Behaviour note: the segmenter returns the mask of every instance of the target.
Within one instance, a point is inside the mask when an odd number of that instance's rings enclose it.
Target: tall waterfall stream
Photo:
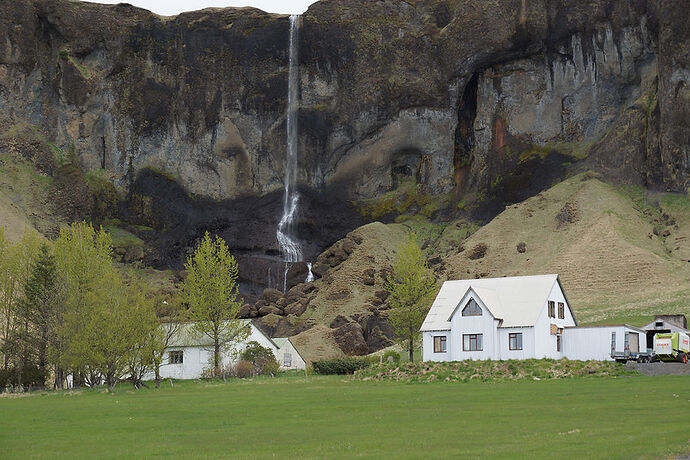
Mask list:
[[[282,287],[283,291],[287,291],[287,275],[291,264],[302,260],[303,256],[299,241],[296,235],[294,226],[299,200],[299,195],[297,188],[298,113],[299,99],[299,64],[298,59],[299,15],[290,15],[289,55],[288,90],[287,119],[287,151],[285,169],[283,214],[277,228],[277,236],[284,262],[283,283]]]

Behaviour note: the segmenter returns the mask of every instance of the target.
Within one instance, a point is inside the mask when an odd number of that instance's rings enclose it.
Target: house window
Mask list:
[[[522,334],[523,333],[510,333],[509,336],[509,350],[523,350]]]
[[[446,336],[434,336],[434,352],[437,353],[445,353],[447,349],[446,346],[447,340]]]
[[[548,316],[551,318],[555,318],[555,302],[553,301],[548,301]]]
[[[611,337],[611,351],[612,353],[615,352],[616,348],[616,333],[614,332],[612,332]]]
[[[183,362],[183,350],[178,350],[174,351],[170,351],[169,354],[169,363],[172,364],[182,364]]]
[[[463,334],[463,351],[482,351],[483,349],[482,338],[482,334]]]
[[[462,316],[480,316],[482,315],[482,311],[478,304],[474,299],[470,299],[463,310],[462,311]]]
[[[560,319],[564,319],[564,303],[562,302],[558,302],[558,318]]]
[[[286,367],[291,367],[292,359],[291,353],[284,353],[283,360],[283,366]]]
[[[561,352],[562,350],[562,337],[559,335],[557,335],[556,338],[556,344],[557,352]]]

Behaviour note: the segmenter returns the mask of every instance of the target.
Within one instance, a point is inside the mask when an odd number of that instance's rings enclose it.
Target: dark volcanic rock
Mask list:
[[[296,227],[307,261],[365,221],[352,202],[381,196],[406,180],[415,182],[425,194],[455,192],[458,197],[483,196],[484,205],[472,208],[476,218],[489,219],[507,205],[527,198],[579,168],[595,168],[610,180],[685,193],[690,175],[690,34],[686,0],[498,1],[408,1],[333,0],[314,3],[302,17],[299,44],[300,67],[299,146],[300,205]],[[151,246],[143,262],[161,268],[178,268],[206,230],[223,237],[239,260],[241,280],[257,290],[282,278],[275,229],[282,212],[289,23],[286,15],[271,15],[252,8],[189,12],[167,19],[125,4],[105,5],[64,0],[3,0],[0,17],[0,126],[32,125],[64,152],[72,146],[84,171],[104,170],[125,197],[117,218],[155,229],[144,237]],[[75,218],[88,218],[92,207],[68,176],[66,185],[56,180],[55,203]],[[322,262],[335,268],[354,248],[346,241]],[[351,233],[354,244],[361,244],[361,237]]]
[[[342,351],[347,355],[364,355],[368,353],[368,349],[366,341],[363,334],[363,330],[359,323],[355,322],[350,322],[339,327],[333,331],[333,335],[336,342]]]
[[[289,269],[287,273],[287,277],[286,284],[288,290],[297,285],[304,282],[306,280],[309,270],[308,265],[304,262],[298,262],[292,264]]]
[[[375,269],[371,268],[364,270],[360,278],[362,283],[367,286],[371,286],[375,285]]]
[[[330,267],[327,264],[319,262],[316,262],[312,267],[312,273],[313,273],[315,277],[321,278],[327,272]]]
[[[526,251],[526,244],[525,242],[521,242],[517,244],[517,248],[516,248],[518,253],[525,253]]]
[[[263,291],[262,297],[266,302],[271,303],[277,303],[282,296],[283,298],[283,293],[280,291],[276,289],[272,288],[268,288]]]

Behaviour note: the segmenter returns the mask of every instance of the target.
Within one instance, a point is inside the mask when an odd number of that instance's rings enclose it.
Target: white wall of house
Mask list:
[[[298,369],[302,370],[306,368],[306,363],[289,339],[284,342],[282,346],[276,350],[275,355],[282,370],[291,370]]]
[[[469,359],[476,360],[497,359],[497,339],[496,329],[498,325],[498,321],[494,317],[481,299],[471,289],[462,299],[451,318],[451,327],[450,354],[451,360],[456,361]],[[482,350],[476,351],[467,351],[463,350],[463,336],[471,334],[482,334]],[[472,298],[476,301],[482,310],[482,316],[462,316],[462,311],[466,305]]]
[[[202,377],[204,371],[213,367],[213,346],[191,345],[193,346],[173,346],[166,348],[161,367],[160,372],[162,378],[186,379],[196,379]],[[222,351],[221,360],[221,365],[226,368],[238,361],[240,353],[246,348],[246,343],[253,341],[257,341],[261,346],[271,349],[278,360],[278,349],[274,343],[261,332],[252,324],[250,324],[250,334],[246,340],[239,344],[235,344],[230,348]],[[180,364],[170,362],[170,353],[176,351],[183,351],[183,362]],[[155,374],[149,373],[144,379],[153,379]]]
[[[535,357],[535,336],[533,327],[512,327],[508,328],[498,328],[498,350],[497,359],[503,360],[518,359],[530,359]],[[522,350],[510,350],[510,334],[522,334]]]
[[[563,328],[576,325],[576,323],[564,294],[561,289],[559,283],[555,283],[543,307],[534,327],[534,339],[535,345],[533,358],[544,358],[561,359],[564,355],[565,337],[561,337],[561,352],[557,352],[557,335],[551,334],[551,324],[555,324],[559,328]],[[555,302],[555,318],[549,317],[548,304],[549,300]],[[558,318],[558,302],[564,303],[564,319]]]
[[[615,333],[615,351],[623,353],[625,349],[625,338],[626,334],[638,335],[638,348],[630,351],[635,352],[646,352],[647,348],[644,333],[628,326],[622,325],[610,326],[573,327],[564,329],[565,357],[572,360],[605,360],[612,361],[611,354],[612,334]]]
[[[452,347],[450,330],[445,330],[443,331],[428,331],[422,333],[422,361],[452,361],[450,353]],[[446,337],[446,352],[434,352],[434,337]]]

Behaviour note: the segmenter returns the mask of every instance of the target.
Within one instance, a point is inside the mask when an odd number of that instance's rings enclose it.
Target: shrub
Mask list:
[[[29,365],[24,368],[22,372],[22,385],[27,387],[30,386],[42,386],[47,377],[46,373],[41,371],[39,368],[33,365]],[[18,385],[18,370],[16,367],[12,367],[5,370],[0,369],[0,388],[4,388],[10,386]]]
[[[239,378],[248,378],[252,376],[254,366],[251,362],[244,360],[240,360],[235,364],[234,369],[234,374]]]
[[[392,358],[392,362],[399,363],[401,358],[399,353],[393,350],[389,350],[383,354],[383,361],[384,363],[389,361],[389,358]]]
[[[370,358],[348,357],[316,361],[313,363],[314,371],[319,374],[326,375],[336,375],[352,374],[356,371],[369,366],[372,360]],[[379,357],[375,357],[377,362]]]
[[[250,341],[244,351],[241,353],[240,358],[251,363],[254,375],[263,374],[273,374],[278,373],[279,365],[272,351],[268,348],[261,346],[257,341]]]

